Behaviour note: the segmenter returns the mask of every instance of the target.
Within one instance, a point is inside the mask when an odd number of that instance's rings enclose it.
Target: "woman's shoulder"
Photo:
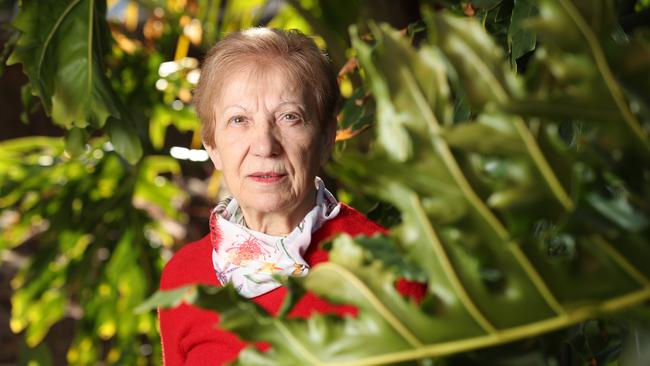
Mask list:
[[[219,283],[213,269],[211,257],[212,246],[208,235],[199,240],[185,245],[173,255],[163,270],[160,284],[160,288],[164,290],[191,284],[219,285]]]
[[[371,235],[379,233],[385,234],[387,232],[385,228],[371,220],[355,209],[341,202],[341,208],[338,215],[334,218],[326,222],[317,234],[326,238],[330,237],[336,234],[345,233],[352,236],[363,235]]]

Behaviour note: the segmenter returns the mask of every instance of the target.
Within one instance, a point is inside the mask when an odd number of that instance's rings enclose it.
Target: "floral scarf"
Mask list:
[[[242,296],[249,298],[261,295],[281,286],[274,276],[305,276],[309,270],[309,266],[302,257],[311,243],[311,234],[321,227],[323,223],[337,216],[340,210],[340,205],[332,194],[326,189],[322,180],[317,176],[315,182],[317,190],[316,205],[305,217],[292,232],[285,236],[274,236],[255,231],[246,227],[240,207],[233,197],[220,202],[213,210],[210,219],[211,239],[213,248],[212,261],[217,277],[222,285],[231,282]]]

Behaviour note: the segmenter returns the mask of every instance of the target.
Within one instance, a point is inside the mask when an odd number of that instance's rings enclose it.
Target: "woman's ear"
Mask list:
[[[220,155],[216,146],[211,146],[205,143],[204,142],[204,147],[208,153],[209,156],[214,165],[217,170],[223,170],[223,166],[222,161]]]

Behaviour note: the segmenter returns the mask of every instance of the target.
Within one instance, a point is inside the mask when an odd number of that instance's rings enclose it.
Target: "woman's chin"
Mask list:
[[[284,213],[289,214],[295,202],[290,199],[283,197],[279,194],[268,193],[254,194],[240,201],[240,205],[241,205],[249,210],[255,211],[259,213]]]
[[[309,194],[307,189],[298,190],[292,185],[290,180],[285,178],[276,182],[270,183],[264,183],[250,182],[238,192],[244,194],[239,197],[236,193],[235,196],[242,207],[246,210],[254,211],[260,214],[282,214],[288,216],[294,216],[296,210],[303,210],[306,205],[305,199]]]

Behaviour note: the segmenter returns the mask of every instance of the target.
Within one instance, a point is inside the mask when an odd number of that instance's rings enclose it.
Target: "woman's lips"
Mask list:
[[[264,172],[257,172],[250,174],[248,177],[254,181],[256,182],[263,183],[274,183],[279,181],[285,177],[286,177],[286,173]]]

